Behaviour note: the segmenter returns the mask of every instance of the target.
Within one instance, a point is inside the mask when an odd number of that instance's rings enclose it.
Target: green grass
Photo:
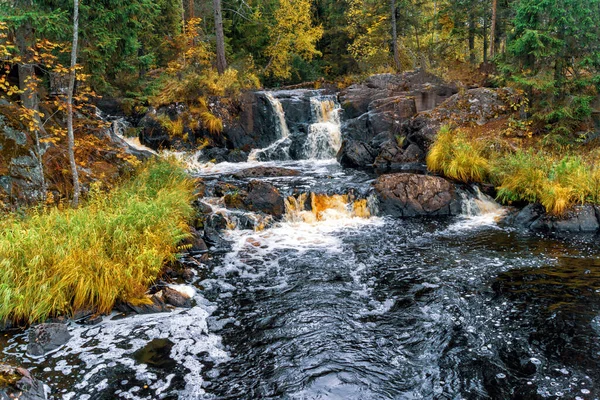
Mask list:
[[[90,309],[100,313],[109,313],[117,300],[132,301],[143,299],[148,286],[159,276],[165,263],[175,257],[180,241],[188,236],[187,222],[193,213],[191,205],[193,184],[182,167],[171,161],[151,161],[139,170],[136,176],[108,194],[95,190],[87,203],[78,209],[61,210],[57,208],[32,212],[24,218],[9,216],[0,225],[0,319],[31,323],[44,320],[51,316],[69,314],[82,309]]]
[[[533,149],[524,150],[520,149],[510,152],[489,152],[485,155],[480,146],[473,140],[468,138],[459,131],[454,131],[447,127],[442,127],[427,157],[428,168],[450,178],[465,182],[485,182],[494,184],[497,189],[497,199],[505,203],[524,201],[532,203],[538,202],[544,206],[547,212],[554,215],[561,215],[574,205],[588,203],[600,203],[600,170],[591,163],[586,163],[580,155],[560,155]]]

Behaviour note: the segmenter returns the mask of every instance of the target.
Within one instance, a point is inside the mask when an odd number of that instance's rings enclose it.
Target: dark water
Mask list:
[[[215,255],[199,273],[195,308],[163,314],[122,318],[108,316],[97,326],[70,325],[74,337],[65,348],[40,360],[25,357],[26,334],[11,334],[0,341],[5,359],[22,364],[51,386],[51,398],[62,399],[533,399],[541,398],[600,399],[600,248],[597,236],[564,236],[540,235],[497,226],[492,216],[428,220],[361,219],[333,213],[323,221],[312,223],[280,223],[261,232],[235,230],[223,233],[232,246],[230,253]],[[371,176],[344,172],[334,163],[288,163],[289,167],[303,169],[303,177],[268,179],[287,193],[312,190],[334,192],[353,187],[357,193],[366,192]],[[213,171],[213,177],[229,172]]]
[[[598,398],[600,394],[600,275],[597,238],[591,236],[560,239],[486,226],[469,225],[451,220],[442,222],[392,221],[331,232],[339,241],[338,247],[302,250],[268,247],[267,257],[279,260],[277,264],[265,265],[241,251],[234,259],[223,262],[239,266],[239,272],[229,266],[221,278],[235,287],[230,298],[218,299],[219,290],[206,292],[219,304],[216,318],[233,317],[234,323],[227,324],[220,333],[232,358],[206,376],[207,391],[219,398],[373,399],[468,398]],[[256,274],[250,278],[239,277],[249,271]]]

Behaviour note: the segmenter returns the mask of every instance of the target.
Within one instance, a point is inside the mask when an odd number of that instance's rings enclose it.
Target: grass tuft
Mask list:
[[[188,236],[187,221],[193,213],[191,205],[193,185],[182,167],[171,161],[151,161],[139,170],[136,176],[107,195],[97,189],[92,191],[88,203],[78,209],[33,211],[27,217],[9,216],[0,225],[0,319],[30,323],[42,321],[52,316],[70,314],[82,309],[91,309],[101,313],[109,312],[117,300],[129,301],[143,298],[148,286],[159,276],[166,261],[175,259],[179,242]]]
[[[448,126],[443,126],[440,130],[437,137],[428,154],[426,160],[428,168],[432,171],[440,173],[450,178],[466,182],[483,182],[489,174],[489,162],[483,155],[482,146],[468,139],[461,131],[453,130]]]

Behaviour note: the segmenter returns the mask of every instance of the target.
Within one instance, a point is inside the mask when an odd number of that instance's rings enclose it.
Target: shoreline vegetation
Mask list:
[[[151,160],[137,170],[134,176],[107,194],[95,186],[84,205],[76,209],[52,207],[47,209],[33,209],[23,217],[12,215],[4,219],[0,225],[0,320],[22,323],[44,322],[49,317],[64,315],[71,316],[78,311],[89,310],[98,313],[109,313],[117,301],[141,304],[148,301],[145,297],[146,290],[159,276],[166,262],[173,261],[182,248],[179,244],[189,236],[188,222],[193,214],[192,202],[194,184],[181,165],[173,160]]]
[[[433,172],[439,173],[448,178],[467,183],[491,184],[496,188],[498,201],[508,205],[514,202],[540,203],[550,215],[561,216],[575,205],[592,204],[600,204],[600,168],[592,152],[579,154],[573,150],[558,151],[537,145],[519,147],[515,149],[500,145],[500,140],[487,136],[470,136],[463,130],[445,125],[440,130],[427,156],[427,168]]]

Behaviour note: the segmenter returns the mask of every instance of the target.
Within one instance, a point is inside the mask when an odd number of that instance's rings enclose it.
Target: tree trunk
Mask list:
[[[225,55],[224,33],[223,30],[222,13],[221,0],[213,0],[214,12],[215,27],[216,41],[216,63],[217,69],[219,74],[223,74],[227,68],[227,63]]]
[[[194,0],[188,0],[188,20],[192,19],[195,17],[194,6]]]
[[[483,34],[483,63],[487,65],[488,59],[488,46],[487,25],[487,18],[484,17]]]
[[[396,72],[402,72],[402,67],[400,62],[398,44],[397,33],[396,10],[396,0],[391,0],[391,15],[392,35],[393,55]]]
[[[43,155],[43,151],[40,139],[40,133],[44,131],[40,117],[39,110],[39,99],[37,89],[35,71],[35,66],[31,61],[33,57],[32,48],[34,41],[34,37],[33,28],[30,21],[25,21],[16,29],[15,36],[15,41],[23,62],[18,64],[19,87],[22,91],[20,97],[23,107],[34,111],[34,117],[36,128],[33,132],[34,148],[35,156],[40,169],[40,199],[45,201],[47,190],[47,185],[44,174]],[[15,1],[15,7],[22,10],[32,7],[32,0]]]
[[[497,9],[497,0],[493,0],[492,3],[492,17],[490,31],[490,58],[493,59],[495,55],[495,45],[496,41],[495,34],[496,27]]]
[[[80,190],[80,186],[76,162],[75,161],[74,147],[73,112],[73,96],[76,74],[77,48],[78,40],[79,0],[74,0],[73,32],[73,36],[70,71],[67,99],[67,122],[68,148],[71,171],[72,171],[73,187],[73,199],[72,203],[73,207],[77,208],[79,204]]]
[[[475,50],[475,16],[472,10],[469,14],[469,19],[468,24],[469,22],[468,34],[469,56],[469,60],[471,64],[475,64],[476,59]]]

